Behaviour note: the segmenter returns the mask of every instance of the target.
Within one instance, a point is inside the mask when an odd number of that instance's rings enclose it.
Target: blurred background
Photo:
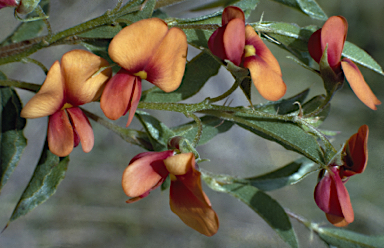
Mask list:
[[[126,197],[121,188],[120,182],[122,173],[132,157],[144,150],[124,142],[119,136],[93,122],[96,146],[86,155],[79,146],[72,152],[65,180],[60,184],[56,193],[50,199],[27,215],[13,222],[0,236],[0,247],[93,247],[245,247],[288,247],[266,223],[248,207],[231,196],[212,191],[206,186],[205,190],[220,220],[220,228],[217,234],[209,238],[198,233],[186,226],[169,209],[168,191],[155,190],[145,199],[129,205],[125,203]],[[346,83],[333,99],[331,112],[321,128],[342,131],[333,141],[335,147],[339,148],[362,124],[368,124],[370,128],[369,143],[369,161],[365,172],[348,180],[347,186],[355,213],[355,221],[347,229],[370,235],[384,234],[384,198],[382,192],[384,185],[384,157],[383,106],[379,106],[377,111],[372,111],[360,102]],[[242,176],[258,175],[280,167],[299,157],[299,155],[249,133],[235,125],[229,132],[217,136],[209,143],[198,148],[202,157],[212,160],[199,165],[203,168],[213,172]],[[360,1],[356,0],[317,0],[328,16],[343,15],[348,20],[349,28],[347,40],[366,50],[380,65],[384,65],[384,31],[382,26],[384,9],[384,0],[374,0]],[[28,142],[21,161],[3,190],[0,199],[0,228],[6,225],[17,202],[32,174],[42,148],[47,126],[47,118],[28,120],[25,132]],[[112,9],[117,1],[108,0],[51,0],[50,22],[55,33],[103,14],[108,9]],[[313,174],[297,184],[268,193],[283,206],[295,213],[324,226],[330,226],[321,210],[317,208],[313,198],[313,191],[317,181],[317,175]],[[289,55],[272,44],[268,44],[280,63],[288,89],[287,98],[310,86],[312,97],[323,92],[322,80],[285,57]],[[289,8],[272,1],[262,0],[248,22],[258,21],[263,13],[264,21],[280,21],[296,23],[302,26],[313,24],[322,26],[322,22],[314,20]],[[42,84],[46,76],[36,65],[16,63],[2,66],[0,68],[9,78]],[[228,89],[232,83],[231,75],[221,68],[220,74],[209,81],[199,94],[187,102],[197,102],[209,96],[216,96]],[[48,68],[66,52],[78,46],[57,46],[35,53],[31,57],[40,61]],[[301,247],[328,247],[324,243],[292,218],[292,223],[299,240]],[[6,38],[19,23],[13,16],[13,9],[0,9],[0,40]],[[366,80],[378,98],[384,102],[384,90],[383,77],[365,68],[360,68]],[[198,6],[209,1],[190,1],[163,9],[170,14],[185,17],[197,14],[186,11],[192,6]],[[170,126],[190,121],[182,115],[160,112],[150,112]],[[248,104],[239,90],[229,97],[233,106]],[[103,116],[97,103],[90,103],[85,108]],[[18,90],[24,104],[32,97],[32,93]],[[264,101],[253,88],[253,103]],[[190,47],[188,58],[192,58],[198,51]],[[124,126],[128,117],[123,117],[115,123]],[[130,128],[142,129],[135,119]]]

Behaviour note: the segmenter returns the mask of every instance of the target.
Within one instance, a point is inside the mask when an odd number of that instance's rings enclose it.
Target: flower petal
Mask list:
[[[67,102],[74,106],[78,106],[90,102],[99,98],[104,87],[104,85],[110,77],[112,73],[112,69],[108,68],[104,70],[96,75],[95,74],[100,68],[108,66],[108,62],[104,59],[90,52],[82,50],[72,50],[63,55],[61,62],[61,66],[66,88],[67,98]]]
[[[250,72],[252,80],[257,89],[261,95],[266,99],[270,101],[276,101],[283,97],[286,91],[286,86],[281,76],[262,59],[257,56],[251,56],[244,59],[244,67],[248,68]]]
[[[268,64],[270,68],[274,70],[278,75],[282,76],[281,69],[279,64],[277,60],[272,53],[264,43],[257,33],[255,31],[249,24],[245,28],[245,45],[251,45],[255,48],[256,52],[256,55],[260,57],[262,59]]]
[[[239,66],[240,65],[242,56],[244,51],[245,41],[245,24],[243,20],[237,18],[230,21],[225,28],[225,30],[223,36],[223,40],[224,50],[226,55],[226,59],[230,60],[233,63],[237,66]]]
[[[343,72],[350,86],[358,98],[367,106],[373,110],[377,110],[376,105],[380,105],[381,103],[374,94],[365,81],[363,76],[357,66],[350,60],[344,57],[341,63]]]
[[[64,84],[61,72],[60,64],[57,60],[51,67],[43,84],[39,91],[30,100],[24,107],[21,112],[21,117],[26,118],[37,118],[45,116],[51,115],[60,110],[65,103],[64,100]]]
[[[48,128],[48,136],[47,134],[49,150],[54,154],[60,157],[64,157],[70,154],[73,149],[74,145],[74,140],[73,129],[71,124],[65,111],[66,110],[60,110],[49,117]]]
[[[132,197],[137,197],[142,195],[146,193],[152,189],[156,186],[167,177],[168,173],[164,165],[163,160],[168,157],[174,155],[172,150],[167,151],[159,152],[147,152],[143,154],[143,156],[136,157],[129,163],[128,167],[124,170],[122,180],[122,186],[124,191],[127,196]]]
[[[219,27],[218,29],[213,32],[208,41],[208,46],[210,50],[212,53],[213,54],[223,60],[227,59],[226,58],[226,55],[224,47],[223,38],[225,30],[225,27]]]
[[[347,34],[348,24],[345,18],[341,16],[332,16],[325,22],[321,30],[321,47],[323,52],[328,44],[327,54],[328,58],[328,63],[332,68],[339,67],[342,52],[346,38]]]
[[[310,37],[308,41],[308,50],[312,58],[318,63],[320,63],[321,58],[323,54],[321,47],[321,29],[315,31]]]
[[[195,163],[195,159],[194,154],[190,152],[191,153],[184,153],[169,157],[168,158],[164,160],[164,164],[169,172],[170,173],[177,176],[180,175],[184,175],[190,171],[191,171]]]
[[[183,78],[185,69],[188,45],[186,35],[181,29],[177,28],[171,28],[158,46],[156,52],[152,54],[150,60],[147,65],[145,70],[149,76],[145,79],[158,87],[162,90],[166,92],[170,92],[176,90],[180,86],[182,78]]]
[[[127,127],[129,126],[133,118],[135,113],[141,97],[142,89],[141,80],[138,78],[136,78],[134,82],[134,83],[131,101],[129,105],[127,110],[129,110],[129,115],[128,120],[126,126]]]
[[[353,175],[358,174],[363,172],[367,164],[368,158],[368,153],[367,146],[369,130],[368,125],[364,125],[359,128],[358,132],[351,136],[345,145],[343,153],[345,154],[343,158],[344,164],[341,168],[341,173],[340,173],[342,177],[348,177]]]
[[[100,100],[100,106],[106,117],[112,120],[115,120],[119,118],[127,112],[132,96],[132,92],[135,85],[135,81],[140,79],[138,79],[122,68],[119,72],[110,79],[105,87]]]
[[[212,208],[208,198],[202,190],[201,183],[201,174],[194,167],[194,158],[193,161],[192,170],[183,176],[176,176],[176,180],[171,180],[170,195],[170,208],[186,225],[207,236],[211,236],[215,234],[219,227],[219,223],[218,218],[215,212]]]
[[[122,67],[133,74],[143,70],[159,46],[168,31],[168,27],[165,22],[158,18],[151,18],[142,20],[128,26],[121,30],[112,40],[108,48],[108,52],[112,60],[119,64]]]
[[[68,108],[66,109],[68,113],[72,123],[73,127],[77,134],[80,140],[82,147],[83,151],[87,153],[91,151],[93,147],[94,143],[94,136],[92,128],[90,123],[88,119],[84,113],[78,107],[74,107],[72,108]]]
[[[224,26],[234,19],[239,19],[245,22],[245,17],[243,12],[241,8],[234,6],[228,6],[223,10],[222,17],[222,26]]]

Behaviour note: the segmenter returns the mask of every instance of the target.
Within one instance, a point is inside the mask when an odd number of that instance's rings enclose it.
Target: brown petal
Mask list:
[[[60,110],[49,117],[48,128],[48,136],[47,134],[49,150],[54,154],[60,157],[64,157],[70,154],[73,149],[74,145],[74,139],[72,126],[65,111],[66,110]]]

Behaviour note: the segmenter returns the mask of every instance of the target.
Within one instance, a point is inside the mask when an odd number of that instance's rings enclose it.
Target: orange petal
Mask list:
[[[60,157],[64,157],[70,154],[73,149],[74,145],[74,141],[73,130],[72,126],[65,111],[66,110],[60,110],[49,117],[48,128],[48,136],[47,134],[49,150],[54,154]]]
[[[173,151],[169,150],[170,151],[156,152],[148,152],[140,154],[132,159],[127,168],[124,170],[122,180],[122,186],[124,191],[127,196],[132,197],[138,197],[150,191],[153,187],[158,185],[160,181],[164,180],[167,177],[168,173],[164,165],[163,160],[168,157],[173,155]]]
[[[109,46],[108,51],[111,59],[133,74],[143,70],[159,46],[168,31],[168,27],[165,22],[158,18],[151,18],[142,20],[128,26],[121,30],[112,40]],[[172,42],[177,43],[177,40]]]
[[[200,172],[193,170],[184,176],[177,176],[177,180],[171,181],[170,194],[170,208],[185,224],[197,231],[207,236],[211,236],[215,234],[219,227],[219,223],[218,218],[215,212],[211,207],[211,205],[206,195],[202,190],[201,183]]]
[[[333,68],[338,67],[340,62],[342,52],[346,38],[348,28],[348,24],[345,18],[341,16],[332,16],[325,22],[321,30],[321,47],[323,53],[328,43],[328,48],[327,52],[329,65]]]
[[[357,66],[350,60],[344,57],[341,63],[343,71],[344,74],[350,86],[358,98],[367,106],[373,110],[377,110],[376,105],[380,105],[381,103],[374,94],[365,81],[363,76]]]
[[[152,83],[158,87],[162,90],[166,92],[170,92],[176,90],[180,85],[184,74],[187,54],[187,50],[188,46],[186,36],[182,30],[178,28],[171,28],[158,46],[156,52],[152,54],[150,59],[145,70],[148,74],[146,80]]]
[[[257,89],[261,95],[266,99],[270,101],[276,101],[283,97],[286,91],[286,86],[280,74],[276,73],[276,71],[267,64],[264,60],[257,56],[252,56],[244,59],[244,67],[248,68],[250,72],[252,80]]]
[[[222,17],[222,26],[224,26],[230,22],[232,20],[237,18],[245,22],[245,17],[243,11],[239,7],[233,6],[228,6],[223,10]]]
[[[347,224],[351,224],[343,217],[329,214],[326,214],[326,217],[328,221],[332,224],[337,227],[343,227],[349,225]]]
[[[240,65],[242,56],[244,51],[245,41],[245,24],[243,20],[237,18],[230,21],[225,28],[225,30],[223,36],[223,42],[225,54],[226,54],[226,58],[238,66]]]
[[[102,58],[90,52],[82,50],[73,50],[63,55],[61,62],[61,66],[65,83],[67,102],[74,106],[78,106],[90,102],[99,98],[105,84],[112,74],[111,68],[106,69],[96,75],[95,74],[100,68],[108,66],[108,62]]]
[[[191,171],[195,163],[195,159],[194,154],[190,152],[191,153],[184,153],[169,157],[168,158],[164,160],[164,164],[169,172],[170,173],[177,176],[180,175],[184,175],[190,171]]]
[[[256,55],[263,59],[269,66],[272,69],[279,75],[282,76],[281,69],[279,64],[277,60],[262,40],[250,25],[245,26],[245,45],[251,45],[254,47],[256,51]]]
[[[351,136],[347,142],[344,148],[344,154],[345,154],[343,158],[344,164],[341,168],[342,170],[342,177],[347,177],[351,176],[355,174],[362,173],[365,169],[368,159],[368,151],[367,146],[369,130],[368,125],[364,125],[359,128],[358,132]]]
[[[39,91],[30,100],[24,107],[21,112],[21,117],[26,118],[37,118],[45,116],[51,115],[60,110],[64,104],[64,84],[61,72],[60,64],[57,60],[51,67],[43,84]]]
[[[112,120],[116,120],[126,113],[132,98],[132,92],[135,85],[136,80],[141,81],[137,77],[133,76],[123,69],[122,69],[109,80],[102,94],[100,101],[100,106],[106,117]]]
[[[74,108],[68,108],[66,109],[68,113],[72,123],[73,127],[76,131],[80,140],[82,147],[83,151],[87,153],[91,151],[93,147],[94,143],[94,136],[93,131],[88,119],[84,113],[77,107],[72,107]]]

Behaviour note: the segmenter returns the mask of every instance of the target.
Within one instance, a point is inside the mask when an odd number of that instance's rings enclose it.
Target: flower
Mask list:
[[[175,90],[179,87],[184,73],[187,53],[187,41],[186,36],[182,30],[174,27],[168,30],[167,24],[159,18],[152,18],[139,21],[121,30],[111,41],[108,52],[112,60],[122,67],[118,73],[108,82],[101,97],[100,105],[104,113],[109,119],[116,120],[130,111],[127,124],[128,127],[132,120],[141,96],[141,80],[144,79],[150,82],[166,92],[170,92]]]
[[[24,107],[21,112],[21,117],[28,118],[37,118],[49,116],[48,129],[48,145],[51,152],[60,157],[67,156],[81,141],[82,147],[84,152],[89,152],[93,147],[94,141],[94,137],[92,129],[88,119],[78,106],[85,104],[98,99],[105,83],[110,77],[112,72],[111,69],[106,69],[99,73],[96,73],[103,67],[109,66],[107,61],[87,51],[81,50],[73,50],[63,55],[61,62],[57,61],[53,64],[48,73],[46,79],[41,88],[36,94]]]
[[[34,10],[40,2],[42,0],[0,0],[0,9],[6,7],[17,7],[16,11],[21,14],[28,14]]]
[[[320,64],[320,71],[322,74],[324,80],[330,81],[331,84],[335,84],[344,81],[344,77],[346,78],[350,86],[356,95],[365,105],[374,110],[376,110],[376,105],[382,104],[373,93],[365,81],[363,76],[358,68],[350,59],[346,58],[341,59],[343,49],[346,38],[348,26],[346,19],[341,16],[332,16],[324,23],[323,27],[312,34],[308,42],[308,49],[311,56],[316,62]],[[323,56],[326,56],[327,65],[322,65],[321,61]],[[331,68],[331,72],[328,72],[327,68]]]
[[[203,191],[201,183],[201,174],[196,168],[195,159],[193,153],[184,153],[175,155],[172,150],[160,152],[147,152],[139,154],[132,159],[123,174],[122,185],[126,195],[133,198],[129,199],[127,203],[133,202],[147,196],[149,192],[159,186],[169,175],[171,179],[170,194],[170,205],[171,209],[186,225],[207,236],[212,236],[217,232],[219,225],[217,216],[211,205],[210,201]]]
[[[362,173],[366,166],[368,158],[367,143],[369,130],[367,125],[363,125],[359,129],[357,133],[351,136],[344,147],[341,155],[342,157],[342,165],[333,164],[329,165],[327,169],[320,172],[319,176],[320,180],[315,188],[314,195],[315,201],[319,208],[326,213],[327,219],[334,225],[340,227],[345,226],[354,221],[354,214],[348,192],[344,184],[348,181],[349,177],[353,175]]]
[[[282,75],[279,63],[258,35],[250,25],[245,25],[245,19],[243,11],[239,7],[229,6],[224,9],[222,16],[222,27],[219,27],[211,36],[208,42],[208,46],[213,54],[223,60],[228,60],[237,66],[243,66],[249,69],[251,76],[253,82],[260,94],[266,99],[272,101],[276,101],[285,95],[286,90],[286,86],[282,79]]]

